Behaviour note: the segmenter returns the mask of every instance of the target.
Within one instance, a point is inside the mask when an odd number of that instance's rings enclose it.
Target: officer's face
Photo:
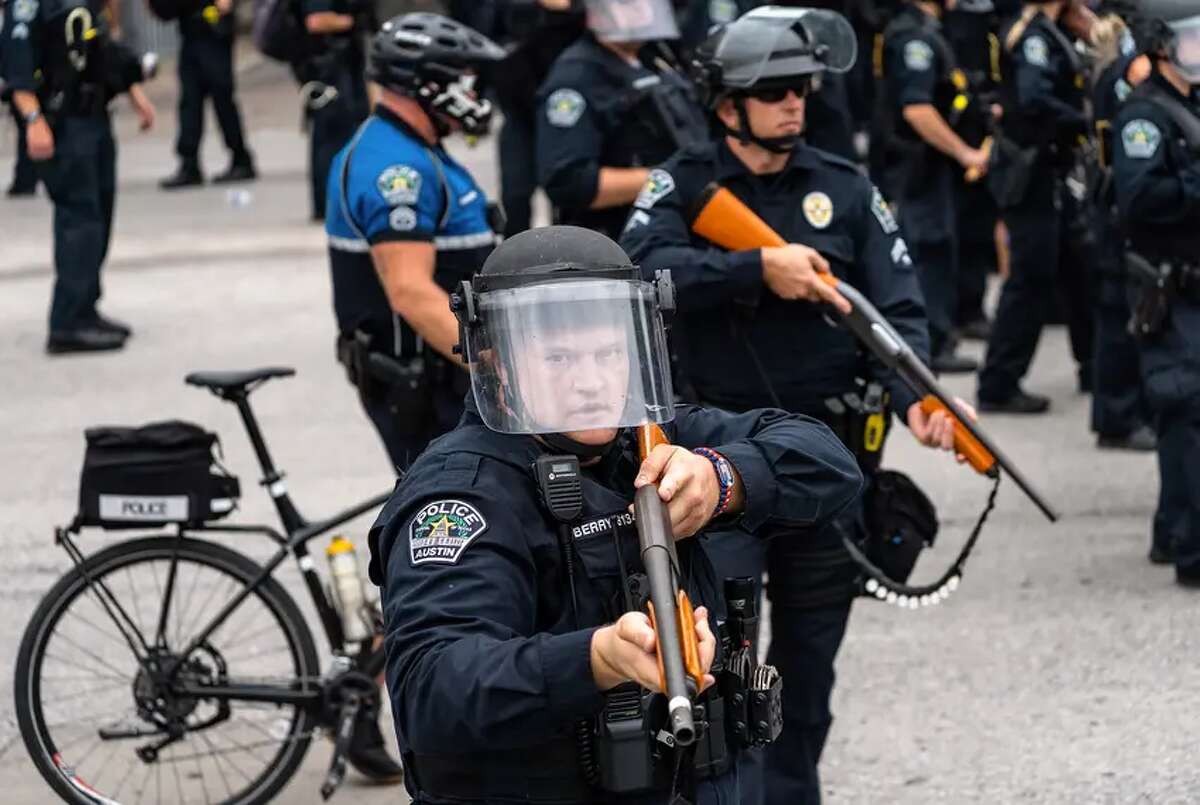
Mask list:
[[[620,423],[626,406],[630,368],[627,341],[623,330],[605,325],[593,325],[564,330],[553,338],[530,339],[515,357],[523,405],[535,423],[550,425],[557,431],[585,444],[606,444],[616,437],[616,427],[594,429],[596,422]]]
[[[752,133],[759,137],[767,138],[795,136],[803,132],[805,120],[805,92],[802,87],[799,91],[790,89],[769,94],[765,97],[745,96],[744,101],[747,115]],[[740,128],[740,122],[732,99],[725,99],[718,108],[718,114],[727,127],[736,130]]]

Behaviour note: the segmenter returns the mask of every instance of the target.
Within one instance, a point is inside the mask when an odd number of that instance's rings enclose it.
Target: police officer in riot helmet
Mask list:
[[[1023,390],[1020,384],[1032,361],[1042,329],[1054,310],[1055,290],[1064,274],[1083,284],[1083,260],[1071,225],[1082,201],[1069,194],[1065,179],[1076,163],[1078,146],[1089,125],[1084,110],[1084,83],[1080,58],[1064,28],[1071,27],[1084,36],[1095,17],[1074,0],[1053,0],[1049,2],[1025,2],[1020,16],[1000,31],[1003,115],[987,180],[1007,228],[1011,253],[1011,271],[1002,289],[984,363],[979,375],[978,398],[981,410],[1017,414],[1039,414],[1049,409],[1050,398]],[[1067,298],[1073,350],[1080,365],[1080,388],[1090,385],[1090,308],[1084,287],[1071,287]]]
[[[372,41],[370,78],[382,87],[380,104],[334,160],[329,179],[326,225],[333,282],[334,307],[339,329],[338,354],[396,468],[404,470],[432,437],[455,426],[469,379],[453,349],[459,331],[448,306],[448,291],[482,264],[496,240],[485,195],[468,171],[445,150],[442,139],[455,131],[477,136],[487,132],[493,110],[478,81],[481,68],[504,57],[503,49],[467,26],[434,13],[414,13],[395,17],[384,24]]]
[[[127,93],[145,131],[153,125],[155,111],[139,86],[153,71],[153,57],[143,58],[112,39],[102,0],[11,0],[7,7],[0,39],[4,82],[25,128],[27,153],[36,166],[55,207],[54,226],[55,281],[46,348],[50,354],[121,349],[131,332],[129,326],[100,314],[96,307],[101,295],[100,272],[109,246],[116,191],[116,150],[108,110],[109,103],[116,95]]]
[[[855,498],[861,479],[852,457],[821,423],[776,411],[759,410],[738,414],[674,404],[662,321],[670,306],[669,277],[646,282],[617,245],[598,232],[556,225],[519,234],[500,245],[454,299],[474,393],[461,424],[418,458],[371,529],[371,578],[381,585],[387,639],[387,681],[413,801],[441,805],[465,801],[583,803],[737,803],[737,725],[728,724],[733,709],[717,618],[723,606],[721,589],[696,535],[718,520],[770,538],[791,522],[821,525]],[[695,700],[698,738],[687,750],[660,739],[666,724],[653,629],[644,611],[646,581],[630,506],[636,488],[656,482],[678,553],[679,584],[697,604],[694,620],[703,685]],[[671,441],[639,460],[632,427],[659,424]]]
[[[855,36],[846,19],[831,11],[769,8],[753,10],[711,37],[697,52],[696,65],[722,137],[704,147],[680,152],[652,173],[622,236],[623,245],[646,272],[670,270],[677,284],[678,322],[687,350],[687,377],[701,402],[736,412],[768,405],[823,420],[856,454],[868,480],[878,467],[882,442],[865,439],[867,424],[896,410],[921,444],[940,449],[952,446],[952,423],[940,414],[927,418],[911,390],[894,375],[864,360],[849,332],[827,325],[828,304],[849,311],[849,304],[819,277],[829,271],[863,291],[922,359],[928,360],[928,329],[916,272],[898,224],[880,194],[854,164],[805,144],[806,102],[814,77],[826,70],[848,70],[855,58]],[[843,638],[859,573],[842,541],[843,532],[860,542],[867,540],[860,501],[829,526],[765,546],[743,532],[714,532],[705,539],[719,576],[770,576],[771,622],[770,660],[784,676],[782,734],[766,751],[764,775],[748,763],[740,772],[744,803],[766,802],[780,805],[821,801],[817,765],[829,730],[834,657]],[[787,242],[783,247],[727,251],[692,230],[692,218],[712,181],[729,190]]]
[[[537,129],[538,177],[555,208],[557,222],[589,227],[616,238],[650,168],[683,146],[707,137],[703,114],[667,43],[680,37],[671,0],[585,0],[588,32],[559,56],[540,90]]]
[[[1147,400],[1155,416],[1161,489],[1154,521],[1153,561],[1174,561],[1179,585],[1200,589],[1200,499],[1195,493],[1200,480],[1200,263],[1200,233],[1196,225],[1200,201],[1200,111],[1196,89],[1200,82],[1200,3],[1181,0],[1147,0],[1140,5],[1139,48],[1153,61],[1153,73],[1130,93],[1114,122],[1114,179],[1117,201],[1129,249],[1126,263],[1139,290],[1134,301],[1133,327],[1141,346],[1141,366]]]
[[[943,32],[941,18],[956,0],[908,0],[884,30],[882,58],[883,82],[877,89],[875,125],[872,135],[872,176],[890,201],[898,205],[898,214],[917,265],[929,319],[933,370],[944,372],[973,372],[978,366],[972,358],[957,355],[954,329],[958,284],[958,188],[960,172],[986,173],[987,153],[966,143],[957,130],[973,102],[967,81]]]

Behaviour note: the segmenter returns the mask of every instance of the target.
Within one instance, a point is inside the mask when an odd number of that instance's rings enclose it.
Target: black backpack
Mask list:
[[[300,64],[309,57],[310,39],[305,27],[300,0],[254,0],[253,39],[258,50],[271,59],[290,64]]]

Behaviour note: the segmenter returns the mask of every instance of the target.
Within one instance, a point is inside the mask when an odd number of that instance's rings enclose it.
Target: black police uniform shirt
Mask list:
[[[637,108],[640,90],[663,79],[639,62],[632,65],[599,43],[591,34],[585,34],[559,56],[538,92],[537,139],[537,177],[557,211],[557,222],[594,229],[617,239],[630,209],[626,206],[597,210],[589,209],[599,187],[599,172],[602,167],[649,167],[666,159],[673,152],[675,143],[649,123],[648,116]]]
[[[378,280],[369,251],[371,246],[388,242],[430,242],[436,247],[435,280],[447,293],[472,276],[493,248],[497,237],[489,225],[486,196],[471,174],[440,145],[430,146],[401,119],[380,106],[332,161],[327,190],[326,228],[333,281],[334,308],[340,331],[349,335],[357,329],[371,336],[373,349],[407,357],[416,355],[415,332],[394,313]]]
[[[1162,106],[1147,99],[1145,90],[1152,89],[1165,93],[1196,115],[1200,114],[1200,101],[1194,88],[1186,97],[1156,71],[1147,80],[1149,86],[1133,89],[1116,117],[1113,127],[1114,151],[1114,179],[1120,215],[1134,250],[1155,261],[1183,256],[1200,265],[1200,164],[1187,151],[1180,128]]]
[[[929,337],[922,296],[907,245],[880,192],[846,160],[803,145],[795,148],[781,173],[761,176],[752,174],[722,140],[704,148],[684,150],[653,171],[621,238],[621,245],[649,277],[657,270],[670,269],[677,291],[676,327],[682,330],[689,376],[701,400],[737,411],[762,406],[772,398],[755,364],[760,364],[785,409],[825,417],[824,399],[853,390],[855,379],[868,371],[890,389],[893,409],[902,416],[917,398],[904,383],[880,365],[864,368],[855,339],[846,329],[829,325],[824,307],[807,301],[784,301],[765,286],[760,250],[727,252],[690,231],[690,216],[705,187],[714,180],[731,191],[788,242],[816,248],[829,262],[833,273],[857,288],[878,308],[923,361],[928,359]]]
[[[1038,11],[1002,62],[1005,66],[1004,115],[1001,125],[1006,136],[1025,146],[1038,145],[1044,157],[1054,146],[1059,156],[1052,162],[1057,166],[1065,166],[1071,163],[1070,153],[1087,129],[1088,122],[1083,110],[1084,83],[1079,60],[1068,39],[1048,17]],[[1001,40],[1006,41],[1009,28],[1001,32]]]
[[[956,162],[923,140],[903,116],[905,107],[931,105],[953,129],[960,112],[953,107],[956,96],[967,100],[965,75],[957,68],[952,49],[944,37],[939,20],[906,3],[885,31],[883,58],[886,93],[894,151],[884,172],[889,179],[882,184],[887,197],[899,204],[906,235],[915,242],[936,242],[952,238],[957,230],[956,207],[954,198]],[[962,86],[955,86],[956,77]]]
[[[486,429],[471,405],[457,429],[431,443],[401,482],[370,532],[370,579],[382,586],[388,685],[401,750],[422,790],[422,802],[445,803],[422,774],[423,762],[487,780],[511,780],[524,791],[530,780],[577,779],[580,770],[574,755],[573,723],[596,715],[605,702],[593,679],[589,648],[595,630],[624,612],[620,562],[629,576],[643,571],[630,507],[639,465],[630,431],[598,465],[583,468],[583,514],[564,528],[575,551],[576,619],[558,524],[542,506],[531,466],[547,450],[532,436],[500,434]],[[689,448],[708,446],[724,455],[740,474],[746,493],[744,512],[728,525],[764,538],[804,538],[801,526],[822,527],[857,498],[863,481],[855,460],[824,424],[771,409],[738,414],[681,405],[664,429],[671,442]],[[707,605],[714,619],[721,612],[720,586],[697,538],[677,542],[682,581],[695,605]],[[595,802],[625,801],[601,793]],[[488,790],[499,801],[511,791]]]
[[[203,11],[198,12],[179,18],[180,33],[185,43],[190,40],[195,41],[204,40],[209,41],[232,42],[234,35],[235,11],[219,16],[214,24],[205,18]]]
[[[0,66],[8,91],[24,91],[37,93],[44,104],[52,92],[65,87],[68,81],[79,85],[103,87],[107,90],[98,107],[89,110],[94,113],[102,112],[102,106],[117,90],[122,91],[128,87],[111,88],[105,61],[106,44],[102,37],[91,41],[86,50],[88,56],[85,68],[77,77],[68,58],[65,30],[66,16],[76,7],[87,8],[96,24],[100,23],[106,6],[105,0],[10,0],[7,6],[0,41]]]

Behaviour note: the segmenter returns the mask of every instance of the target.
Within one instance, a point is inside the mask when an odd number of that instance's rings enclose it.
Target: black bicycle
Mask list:
[[[41,775],[64,800],[77,803],[264,803],[278,793],[299,767],[314,735],[324,732],[335,737],[333,755],[321,792],[327,799],[344,778],[347,751],[359,711],[377,712],[380,691],[375,679],[383,669],[382,620],[375,605],[365,639],[346,640],[342,618],[324,589],[307,546],[309,541],[385,503],[388,493],[378,495],[321,522],[309,523],[298,513],[270,456],[248,398],[252,391],[270,379],[294,375],[293,369],[274,368],[251,371],[191,373],[185,380],[237,405],[283,527],[283,534],[266,525],[203,524],[118,543],[86,558],[73,538],[81,529],[78,520],[54,534],[75,565],[42,599],[23,635],[15,670],[16,709],[24,741]],[[272,575],[290,555],[297,561],[334,657],[323,672],[312,633],[295,601]],[[278,551],[263,565],[215,541],[197,538],[197,534],[262,534],[278,544]]]

